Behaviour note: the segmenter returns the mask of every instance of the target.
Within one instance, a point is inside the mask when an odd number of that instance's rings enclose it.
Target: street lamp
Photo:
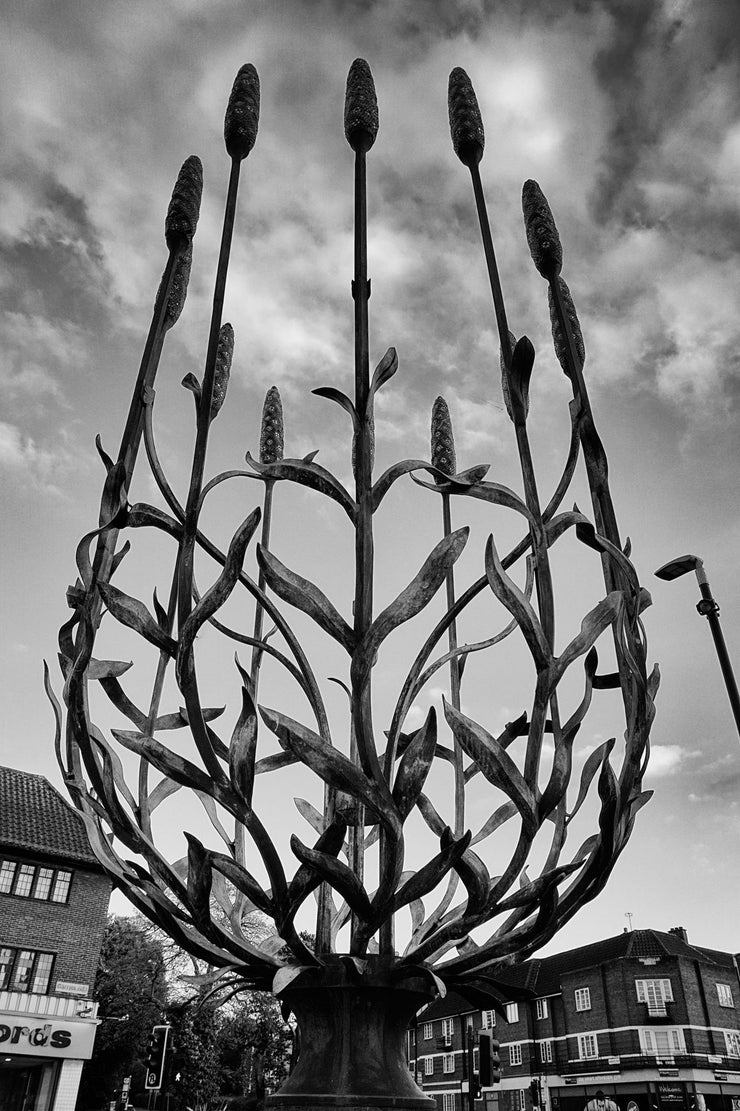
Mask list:
[[[658,578],[670,581],[690,572],[695,571],[701,594],[701,598],[696,607],[697,611],[708,620],[738,731],[740,734],[740,697],[733,669],[719,621],[719,607],[712,595],[702,559],[696,555],[688,554],[663,565],[654,573]]]

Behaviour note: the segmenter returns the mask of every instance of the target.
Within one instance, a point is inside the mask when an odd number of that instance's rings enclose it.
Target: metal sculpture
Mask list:
[[[369,374],[366,164],[379,127],[375,89],[368,64],[358,58],[349,71],[344,119],[355,166],[354,299],[355,377],[353,398],[331,386],[313,392],[342,406],[352,422],[353,492],[313,458],[284,458],[282,406],[275,387],[265,400],[259,457],[246,460],[264,487],[264,504],[246,516],[224,551],[201,529],[203,506],[213,489],[246,473],[232,470],[205,480],[210,431],[226,396],[234,338],[222,312],[240,170],[258,134],[259,81],[251,64],[239,70],[226,112],[225,140],[231,166],[203,380],[184,378],[197,403],[190,487],[180,499],[163,471],[155,446],[153,385],[162,346],[185,301],[202,181],[200,161],[188,158],[175,185],[165,224],[168,257],[117,460],[98,448],[107,470],[98,525],[77,546],[78,581],[67,593],[72,615],[59,633],[65,709],[46,685],[57,712],[57,752],[66,782],[102,864],[136,907],[214,969],[214,984],[225,991],[242,985],[275,991],[297,1015],[303,1036],[299,1065],[276,1102],[428,1106],[402,1063],[403,1030],[419,1003],[450,987],[497,1008],[509,993],[496,976],[502,965],[531,954],[603,887],[649,794],[642,789],[658,673],[648,675],[641,612],[650,601],[620,540],[609,488],[605,454],[595,426],[583,374],[585,351],[578,317],[561,273],[562,249],[551,211],[535,181],[523,186],[524,221],[532,259],[548,286],[555,353],[572,387],[570,446],[561,478],[542,510],[526,425],[534,347],[509,331],[479,171],[485,135],[472,84],[461,68],[450,74],[449,113],[454,150],[471,175],[500,340],[501,385],[521,464],[523,495],[486,478],[487,466],[457,471],[450,414],[442,397],[433,404],[430,460],[406,459],[374,476],[374,398],[397,371],[393,348]],[[355,540],[354,604],[349,620],[316,584],[295,573],[270,547],[271,504],[279,484],[295,482],[341,506]],[[399,595],[378,613],[374,605],[374,516],[393,484],[409,474],[442,502],[443,536]],[[519,637],[525,642],[535,677],[530,706],[497,735],[462,712],[461,688],[466,660]],[[570,529],[601,561],[606,591],[570,642],[556,648],[551,548]],[[300,812],[317,830],[314,844],[292,836],[293,865],[281,859],[260,815],[258,779],[300,765],[324,784],[324,813],[297,799]],[[197,636],[207,623],[252,653],[248,669],[236,660],[242,701],[228,743],[220,736],[199,685]],[[517,515],[522,539],[505,555],[489,537],[476,579],[460,590],[454,571],[469,531],[451,526],[450,502],[467,496]],[[373,717],[373,676],[383,664],[386,637],[444,593],[446,603],[398,684],[393,714],[378,727]],[[113,576],[140,530],[162,534],[174,566],[168,600],[150,606],[113,585]],[[188,858],[171,862],[153,839],[153,815],[168,797],[185,788],[198,797],[223,845],[219,852],[188,833]],[[572,786],[574,741],[591,702],[603,688],[619,688],[625,714],[621,766],[614,771],[615,739],[598,746],[584,763],[576,791]],[[123,686],[129,663],[95,657],[102,618],[131,629],[159,654],[147,706]],[[312,657],[323,635],[346,653],[349,714],[342,733],[330,720]],[[269,663],[303,694],[311,719],[298,720],[257,703],[261,667]],[[405,731],[409,712],[432,675],[449,669],[445,744],[433,709],[419,729]],[[505,626],[475,644],[461,640],[461,626],[476,599],[491,592],[505,612]],[[404,825],[416,809],[438,846],[416,870],[405,869]],[[166,509],[127,500],[141,441]],[[490,796],[490,815],[473,837],[466,819],[466,793],[478,774]],[[577,508],[560,510],[581,456],[592,497],[593,521]],[[563,859],[568,829],[588,797],[597,810],[596,826],[575,852]],[[251,631],[230,628],[220,611],[236,590],[254,600]],[[480,847],[512,827],[516,834],[510,858],[492,877]],[[132,728],[111,730],[116,746],[92,718],[100,689]],[[452,766],[452,797],[433,801],[426,788],[431,767],[438,762]],[[313,946],[298,931],[299,912],[314,895],[318,906]],[[290,606],[312,619],[318,634],[302,644],[288,621]],[[244,921],[255,909],[273,923],[272,935],[255,942]],[[596,641],[613,641],[616,672],[599,674]],[[184,707],[163,709],[166,674],[173,668]],[[531,879],[525,868],[536,838],[548,840],[539,874]],[[192,739],[200,764],[165,739],[180,728]],[[578,665],[580,696],[561,696],[563,676]],[[139,759],[136,784],[128,784],[121,748]],[[245,570],[245,558],[261,523],[255,574]],[[405,947],[399,947],[393,923],[406,910]],[[195,582],[196,551],[201,585],[205,557],[213,568],[206,588]],[[377,883],[367,886],[365,864],[372,858]]]

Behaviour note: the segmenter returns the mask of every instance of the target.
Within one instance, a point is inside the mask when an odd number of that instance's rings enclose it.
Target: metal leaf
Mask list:
[[[455,867],[470,843],[471,835],[468,831],[455,841],[448,826],[446,832],[450,840],[441,851],[411,877],[395,894],[392,901],[394,911],[414,900],[421,898],[437,886],[451,868]]]
[[[145,639],[172,657],[176,656],[177,644],[173,639],[163,632],[144,604],[108,583],[99,582],[98,588],[109,611],[116,620],[135,631]]]
[[[533,657],[537,670],[542,671],[550,665],[550,649],[542,627],[531,604],[524,594],[506,573],[498,556],[493,537],[489,536],[485,556],[485,565],[488,582],[494,594],[516,620]]]
[[[101,660],[91,659],[87,671],[87,678],[91,680],[99,680],[112,677],[117,677],[123,674],[130,669],[133,665],[132,661],[123,661]]]
[[[533,792],[514,762],[497,740],[480,725],[464,715],[444,699],[444,713],[456,740],[471,759],[477,763],[486,779],[493,785],[501,789],[515,804],[526,824],[530,826],[534,824],[536,806]]]
[[[346,394],[339,390],[333,387],[321,387],[310,391],[315,395],[326,398],[333,401],[338,404],[348,412],[352,420],[354,429],[358,428],[358,419],[356,410],[354,404]]]
[[[274,905],[270,897],[250,872],[227,855],[214,852],[210,852],[213,870],[220,872],[240,892],[246,896],[260,911],[270,916],[274,915]]]
[[[583,805],[594,776],[611,752],[615,744],[615,738],[611,738],[597,747],[588,757],[583,766],[578,796],[575,804],[568,817],[570,822]]]
[[[579,633],[574,637],[564,650],[562,654],[553,661],[551,672],[551,690],[557,685],[565,671],[573,661],[590,650],[598,638],[616,619],[622,605],[622,593],[614,590],[598,603],[583,619]]]
[[[471,840],[471,846],[481,842],[485,839],[505,822],[515,815],[519,812],[515,803],[508,801],[497,808]]]
[[[396,835],[400,835],[401,827],[400,815],[390,793],[368,779],[356,765],[336,749],[330,746],[315,732],[277,711],[260,706],[260,712],[269,729],[276,735],[282,747],[296,756],[329,785],[337,788],[362,801],[371,808],[382,822],[389,825]]]
[[[423,725],[413,736],[401,759],[393,787],[393,797],[404,821],[415,805],[424,785],[435,754],[437,732],[436,713],[432,706]]]
[[[370,385],[370,395],[372,396],[396,373],[398,366],[398,361],[396,349],[394,347],[390,347],[375,368]]]
[[[429,828],[440,838],[447,825],[437,811],[429,798],[422,792],[417,799],[416,805]]]
[[[307,864],[302,864],[288,886],[288,899],[291,909],[293,915],[300,905],[321,883],[321,878],[315,869]],[[336,857],[341,850],[345,837],[347,826],[341,816],[336,816],[317,840],[313,850],[318,853]]]
[[[312,461],[312,456],[302,460],[294,459],[286,459],[270,464],[261,464],[247,452],[246,462],[263,477],[275,480],[289,480],[309,487],[331,498],[340,504],[353,523],[356,516],[356,505],[345,488],[329,471]]]
[[[431,600],[445,580],[447,573],[461,553],[468,539],[469,527],[464,527],[445,536],[434,548],[413,580],[386,609],[381,612],[369,628],[362,642],[362,651],[365,658],[365,666],[369,667],[382,641],[398,626],[417,615]]]
[[[301,815],[312,827],[320,835],[326,830],[327,822],[326,817],[319,812],[315,807],[306,800],[302,798],[294,798],[295,805]]]
[[[325,631],[341,644],[350,655],[354,651],[355,639],[353,631],[326,596],[316,585],[289,569],[268,550],[260,545],[258,549],[258,560],[268,585],[280,598],[306,613]]]
[[[244,685],[242,691],[242,708],[231,737],[228,754],[230,778],[236,792],[251,808],[255,769],[255,762],[258,728],[256,709],[250,693]]]
[[[292,851],[302,863],[317,873],[322,881],[329,883],[344,899],[353,911],[364,920],[370,919],[371,907],[369,898],[361,882],[349,867],[332,855],[312,849],[302,844],[296,836],[292,835],[290,841]]]

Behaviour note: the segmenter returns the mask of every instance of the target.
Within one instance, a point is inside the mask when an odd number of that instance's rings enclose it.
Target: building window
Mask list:
[[[479,1074],[480,1068],[479,1062],[480,1060],[480,1051],[478,1046],[474,1046],[473,1051],[473,1071]]]
[[[537,1019],[546,1019],[548,1016],[548,1004],[545,998],[535,1000],[536,1016]]]
[[[434,1057],[424,1057],[424,1075],[429,1076],[434,1074]]]
[[[16,869],[16,861],[3,860],[0,864],[0,893],[11,893],[13,881]]]
[[[685,1047],[682,1030],[678,1029],[657,1028],[640,1030],[640,1040],[643,1053],[665,1059],[675,1055],[685,1053]]]
[[[521,1088],[518,1092],[518,1105],[519,1111],[526,1111],[526,1090]]]
[[[482,1011],[482,1029],[489,1029],[495,1027],[496,1023],[496,1016],[493,1010]]]
[[[455,1069],[455,1063],[454,1054],[445,1054],[443,1057],[443,1073],[449,1074],[450,1073],[454,1073]]]
[[[716,984],[719,1005],[723,1007],[733,1007],[734,1003],[730,984],[720,983]]]
[[[67,903],[72,877],[72,872],[7,860],[3,860],[0,864],[0,894],[11,894],[19,897]]]
[[[591,1009],[590,988],[581,988],[575,990],[575,1003],[576,1011],[580,1012],[589,1010]]]
[[[54,960],[54,954],[4,947],[0,951],[0,989],[26,993],[47,994]]]
[[[443,1093],[442,1098],[442,1111],[455,1111],[455,1093]]]
[[[518,1004],[515,1002],[506,1004],[506,1017],[508,1023],[517,1023],[519,1018],[518,1011]]]
[[[446,1018],[442,1020],[442,1033],[446,1044],[450,1044],[452,1040],[454,1027],[454,1022],[453,1018]]]
[[[548,1039],[549,1040],[544,1040],[539,1043],[540,1057],[540,1063],[552,1063],[553,1059],[553,1045],[552,1040]]]
[[[648,1003],[648,1015],[659,1016],[666,1015],[666,1002],[673,1002],[672,988],[670,980],[660,979],[662,980],[636,980],[637,1001],[641,1003]]]
[[[433,1036],[433,1024],[430,1022],[428,1022],[423,1024],[423,1040],[430,1040]]]
[[[522,1048],[521,1043],[513,1043],[509,1045],[509,1061],[510,1065],[521,1065],[522,1061]]]
[[[474,1015],[470,1014],[466,1016],[465,1023],[467,1029],[474,1029]]]
[[[740,1058],[740,1032],[736,1031],[725,1031],[725,1038],[727,1053],[728,1057]]]
[[[579,1056],[581,1059],[594,1058],[598,1057],[598,1046],[596,1034],[583,1034],[578,1036],[578,1042]]]

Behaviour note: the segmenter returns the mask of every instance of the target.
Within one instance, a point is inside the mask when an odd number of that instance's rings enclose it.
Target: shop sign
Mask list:
[[[715,1080],[720,1081],[727,1081],[728,1077],[727,1073],[723,1072],[716,1072],[715,1070],[714,1076]]]
[[[683,1085],[679,1084],[659,1083],[657,1086],[661,1104],[684,1104],[685,1099]]]
[[[77,996],[86,996],[89,991],[89,984],[63,981],[57,981],[55,988],[56,993]]]
[[[44,1022],[21,1018],[16,1014],[0,1013],[0,1051],[5,1055],[15,1054],[24,1056],[57,1057],[87,1059],[91,1057],[96,1028],[94,1024],[65,1019]]]

